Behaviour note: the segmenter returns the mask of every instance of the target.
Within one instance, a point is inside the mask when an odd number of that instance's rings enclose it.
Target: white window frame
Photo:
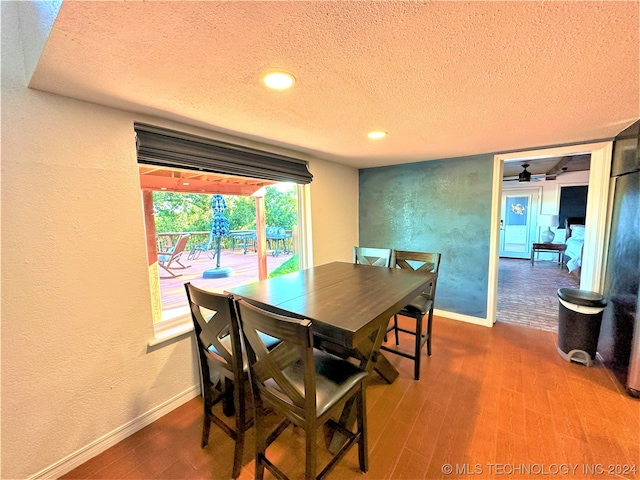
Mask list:
[[[300,269],[309,268],[313,263],[312,252],[310,188],[308,184],[305,185],[297,185],[298,207],[298,222],[299,230],[298,247],[300,263]],[[189,311],[169,320],[153,321],[154,337],[148,343],[149,347],[157,346],[188,334],[193,331],[193,324]],[[149,271],[150,283],[150,297],[154,314],[157,315],[155,306],[159,304],[159,312],[162,316],[161,295],[159,281],[159,268],[157,262],[151,266]]]

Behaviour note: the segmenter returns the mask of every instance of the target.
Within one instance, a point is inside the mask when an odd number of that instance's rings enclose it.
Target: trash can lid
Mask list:
[[[599,293],[585,290],[566,288],[560,288],[557,293],[559,298],[567,302],[582,306],[593,307],[602,307],[606,306],[607,302],[606,298]]]

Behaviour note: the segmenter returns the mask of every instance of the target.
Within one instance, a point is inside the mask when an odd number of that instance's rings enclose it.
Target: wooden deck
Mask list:
[[[223,278],[203,278],[203,271],[216,267],[216,259],[211,259],[205,252],[201,252],[198,259],[187,260],[187,252],[182,256],[181,263],[189,267],[185,269],[171,269],[174,273],[182,275],[174,278],[160,278],[160,284],[161,296],[164,315],[164,319],[188,312],[184,284],[189,281],[194,285],[203,289],[221,293],[226,289],[235,286],[258,281],[258,254],[253,252],[242,253],[242,249],[236,248],[235,252],[228,250],[222,250],[220,266],[233,268],[233,275]],[[292,254],[280,253],[276,258],[271,254],[267,254],[267,270],[269,274],[279,266],[291,258]],[[160,268],[160,277],[168,276],[167,272]]]

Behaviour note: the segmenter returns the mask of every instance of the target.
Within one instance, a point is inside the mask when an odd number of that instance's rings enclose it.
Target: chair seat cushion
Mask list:
[[[347,361],[326,352],[314,349],[314,353],[316,376],[316,411],[318,417],[327,411],[343,397],[346,392],[368,375],[366,371]],[[291,382],[304,397],[304,388],[303,365],[301,361],[296,361],[282,372]],[[268,380],[264,383],[276,390],[280,390],[274,380]]]
[[[259,335],[265,346],[269,351],[271,350],[280,343],[280,340],[276,338],[263,333],[259,331]],[[232,348],[231,339],[229,333],[220,339],[220,343],[224,346],[226,350],[230,353],[232,352]],[[222,358],[217,350],[212,344],[206,349],[210,352]],[[243,370],[247,371],[248,367],[248,360],[244,354],[243,356]]]
[[[260,332],[258,334],[268,350],[272,350],[274,347],[280,343],[280,340],[276,338]],[[220,339],[221,342],[230,353],[231,351],[231,342],[230,335],[226,335]],[[209,351],[217,355],[220,355],[213,345],[208,346]]]
[[[415,298],[398,313],[402,314],[415,315],[417,314],[424,315],[431,309],[432,305],[432,300],[424,295],[420,295]]]

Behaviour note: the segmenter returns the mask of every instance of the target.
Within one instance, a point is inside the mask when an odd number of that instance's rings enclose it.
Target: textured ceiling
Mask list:
[[[409,2],[387,1],[339,2],[213,2],[64,1],[29,86],[33,88],[133,111],[142,112],[301,151],[322,158],[358,167],[375,166],[611,138],[640,116],[639,79],[639,2]],[[259,79],[271,69],[284,69],[297,77],[294,89],[278,92],[265,89]],[[365,135],[376,128],[390,132],[386,139],[371,141]]]

